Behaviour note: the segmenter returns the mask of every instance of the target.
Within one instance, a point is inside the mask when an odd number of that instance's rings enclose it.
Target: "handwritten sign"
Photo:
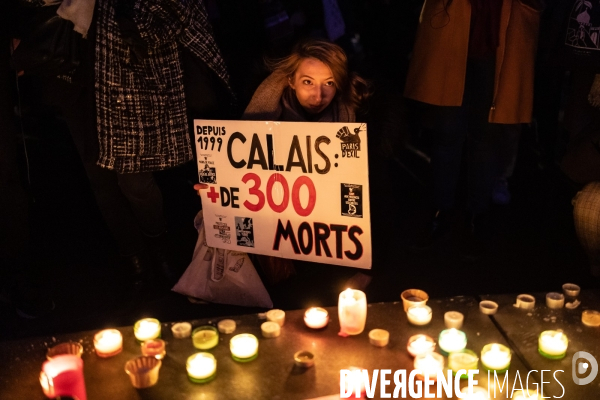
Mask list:
[[[194,120],[199,181],[208,184],[210,189],[201,191],[207,242],[212,247],[324,263],[370,269],[372,261],[367,149],[367,126],[359,123],[322,123],[242,121]]]

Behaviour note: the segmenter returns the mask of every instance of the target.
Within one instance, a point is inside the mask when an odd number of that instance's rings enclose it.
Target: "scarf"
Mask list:
[[[74,30],[79,33],[85,38],[91,24],[96,0],[63,0],[56,13],[62,18],[70,21],[74,23]]]

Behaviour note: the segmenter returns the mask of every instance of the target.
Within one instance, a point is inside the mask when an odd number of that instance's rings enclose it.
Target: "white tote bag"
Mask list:
[[[192,261],[178,282],[171,290],[184,295],[195,297],[209,302],[252,307],[273,308],[272,301],[247,253],[209,247],[206,242],[202,211],[200,211],[194,220],[194,224],[199,233]]]

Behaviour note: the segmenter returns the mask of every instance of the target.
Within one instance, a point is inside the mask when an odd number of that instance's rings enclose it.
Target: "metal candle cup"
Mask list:
[[[403,302],[403,307],[405,312],[407,312],[410,306],[420,305],[424,305],[428,302],[429,297],[427,293],[421,290],[417,289],[408,289],[401,293],[401,298]]]
[[[565,298],[563,294],[555,292],[551,292],[546,294],[546,304],[548,308],[554,309],[558,309],[563,308],[565,302]]]

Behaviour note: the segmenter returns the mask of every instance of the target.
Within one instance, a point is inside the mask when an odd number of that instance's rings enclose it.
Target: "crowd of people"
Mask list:
[[[415,250],[429,249],[461,228],[472,242],[491,239],[495,228],[489,205],[511,203],[509,180],[514,168],[522,126],[547,126],[547,137],[558,136],[558,121],[571,138],[567,151],[557,151],[556,140],[543,139],[543,148],[551,161],[561,162],[567,176],[584,190],[574,199],[576,229],[590,258],[592,275],[600,276],[600,120],[600,6],[577,0],[409,0],[400,5],[386,0],[369,1],[319,0],[306,1],[132,0],[14,0],[3,4],[2,60],[0,150],[0,257],[7,290],[24,315],[35,316],[36,310],[27,307],[27,240],[27,199],[18,167],[18,105],[12,90],[19,79],[33,79],[40,101],[56,110],[66,122],[101,213],[136,286],[161,278],[172,285],[183,272],[168,259],[168,225],[163,208],[163,194],[153,174],[194,161],[193,118],[325,122],[365,122],[369,125],[370,175],[385,176],[381,162],[414,136],[427,135],[431,141],[431,216],[414,244]],[[10,60],[28,38],[36,12],[50,6],[81,35],[78,67],[59,74],[40,74],[11,68]],[[386,183],[376,179],[371,182],[372,218],[383,221],[394,204],[384,193]],[[388,245],[386,235],[373,232],[373,269],[377,269],[379,247]],[[369,285],[369,274],[355,274],[349,284],[359,287]],[[459,193],[462,164],[466,166],[467,194]],[[395,59],[396,71],[378,62]],[[568,94],[561,90],[567,81],[571,90]],[[371,18],[387,22],[380,27]]]

